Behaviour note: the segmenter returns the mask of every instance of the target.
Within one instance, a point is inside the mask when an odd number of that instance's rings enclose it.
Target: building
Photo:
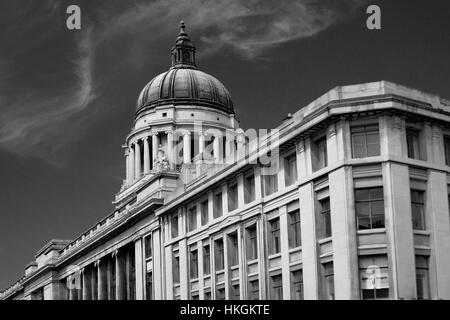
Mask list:
[[[134,126],[125,142],[126,180],[113,202],[116,209],[73,241],[52,240],[37,253],[34,261],[26,267],[24,277],[0,294],[0,299],[68,299],[72,300],[153,299],[450,299],[450,224],[449,203],[450,163],[450,102],[433,95],[385,81],[337,87],[288,117],[275,129],[262,134],[255,131],[240,129],[229,93],[220,81],[196,68],[195,52],[183,25],[172,52],[172,67],[149,82],[138,97]]]

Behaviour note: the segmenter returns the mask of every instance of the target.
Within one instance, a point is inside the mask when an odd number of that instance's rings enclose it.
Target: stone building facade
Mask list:
[[[172,67],[149,82],[139,95],[133,128],[125,141],[126,180],[113,202],[115,210],[73,241],[52,240],[37,253],[34,261],[26,267],[24,277],[0,294],[1,299],[139,300],[152,299],[450,299],[450,216],[449,212],[450,158],[450,102],[433,95],[385,81],[337,87],[288,117],[275,129],[263,133],[240,129],[229,92],[217,79],[199,70],[196,65],[195,52],[182,23],[180,33],[172,50]]]

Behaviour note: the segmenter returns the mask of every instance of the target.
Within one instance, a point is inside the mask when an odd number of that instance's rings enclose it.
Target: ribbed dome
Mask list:
[[[137,113],[144,108],[150,108],[165,104],[184,105],[203,106],[215,108],[230,113],[234,113],[232,101],[229,92],[221,82],[214,77],[197,69],[195,58],[195,48],[191,43],[189,38],[185,31],[185,26],[182,20],[180,27],[180,31],[175,44],[171,52],[172,62],[172,66],[168,71],[161,74],[152,79],[144,88],[140,94],[137,103]]]
[[[214,77],[199,70],[187,67],[173,68],[155,77],[144,87],[139,96],[137,103],[137,112],[145,107],[153,107],[165,104],[189,104],[216,108],[224,111],[234,113],[231,97],[228,91],[222,83]]]

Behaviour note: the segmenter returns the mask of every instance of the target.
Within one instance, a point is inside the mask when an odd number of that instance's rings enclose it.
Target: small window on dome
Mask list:
[[[162,113],[162,117],[167,117],[167,113]]]
[[[191,117],[194,117],[194,113],[193,114],[192,112]]]
[[[217,119],[218,122],[220,120],[218,116]]]

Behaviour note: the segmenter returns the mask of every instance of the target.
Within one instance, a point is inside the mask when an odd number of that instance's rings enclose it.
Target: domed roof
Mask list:
[[[167,71],[155,77],[144,87],[139,96],[137,103],[137,112],[145,108],[152,108],[161,105],[170,104],[204,106],[221,110],[230,113],[234,113],[233,109],[233,105],[230,94],[223,84],[214,77],[197,69],[195,62],[195,48],[191,43],[185,32],[185,27],[183,22],[181,22],[181,29],[175,45],[172,51],[172,67]]]

